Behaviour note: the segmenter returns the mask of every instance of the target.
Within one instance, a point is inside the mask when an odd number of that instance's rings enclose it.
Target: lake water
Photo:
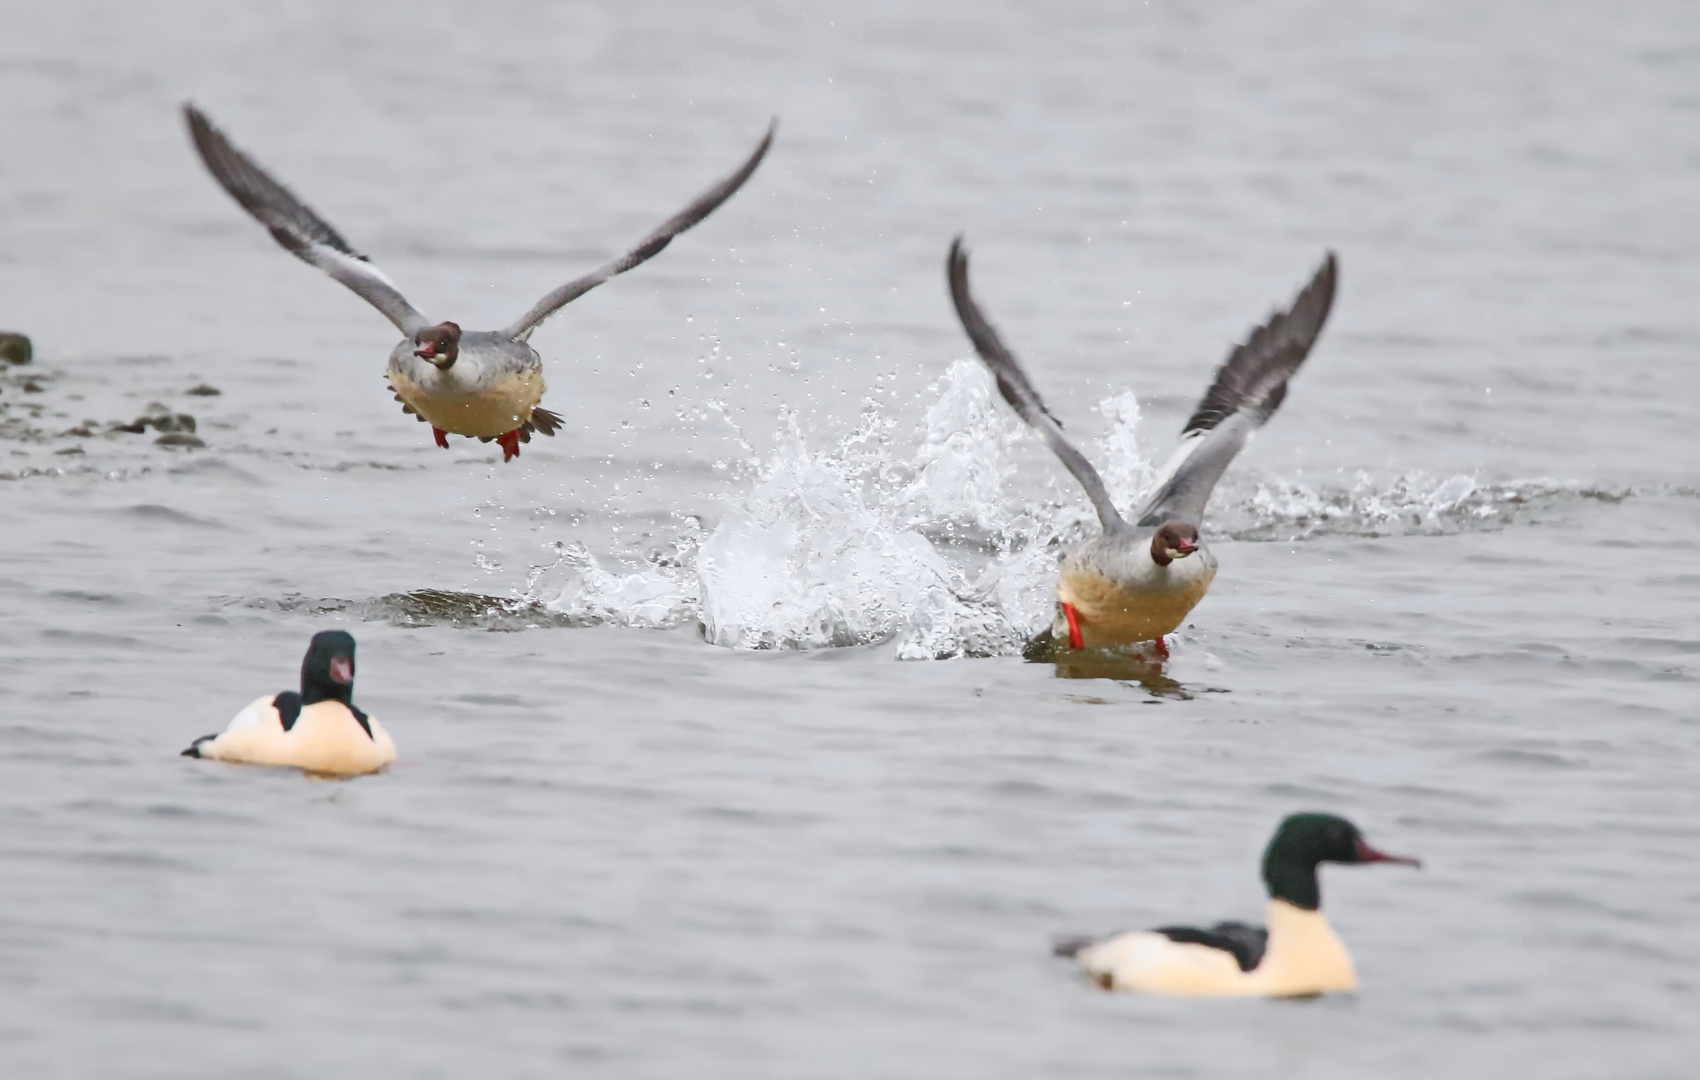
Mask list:
[[[0,2],[0,327],[34,335],[37,363],[0,374],[0,471],[7,553],[0,592],[0,1074],[18,1077],[1691,1077],[1700,1043],[1700,628],[1700,375],[1700,9],[1691,4],[760,4],[38,3]],[[1218,489],[1205,529],[1222,571],[1161,670],[1068,671],[1021,660],[1020,639],[1044,622],[1057,547],[1085,534],[1085,500],[988,390],[945,298],[942,257],[956,230],[974,245],[976,289],[1060,416],[1130,499],[1231,344],[1338,250],[1343,281],[1333,320],[1280,412]],[[535,336],[565,430],[504,467],[493,444],[437,449],[381,382],[394,330],[354,296],[281,252],[202,172],[174,110],[191,97],[375,259],[428,315],[487,328],[632,241],[741,159],[776,112],[780,137],[749,187],[658,259],[575,303]],[[1260,847],[1284,813],[1332,809],[1426,867],[1325,870],[1325,907],[1359,964],[1360,995],[1309,1002],[1176,1002],[1098,993],[1047,952],[1051,935],[1261,914]],[[393,731],[403,757],[388,774],[342,784],[177,757],[257,695],[290,687],[310,633],[335,625],[359,638],[359,700]],[[194,415],[202,449],[106,428],[159,410]]]

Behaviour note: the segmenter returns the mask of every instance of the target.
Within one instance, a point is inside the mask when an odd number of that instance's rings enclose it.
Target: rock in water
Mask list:
[[[33,355],[32,343],[28,336],[18,333],[0,331],[0,359],[11,364],[27,364],[31,362]]]

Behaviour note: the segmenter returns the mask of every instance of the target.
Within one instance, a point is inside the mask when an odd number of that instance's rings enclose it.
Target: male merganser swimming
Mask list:
[[[324,631],[313,636],[301,668],[300,692],[286,691],[257,699],[237,714],[222,734],[199,737],[181,755],[255,764],[289,766],[320,774],[356,775],[374,772],[396,759],[395,743],[381,725],[352,703],[355,645],[353,637],[344,631]]]
[[[1077,650],[1152,641],[1166,654],[1161,637],[1175,630],[1206,593],[1216,573],[1216,562],[1197,531],[1214,485],[1253,432],[1268,420],[1285,397],[1288,381],[1305,359],[1328,317],[1335,290],[1338,264],[1332,251],[1287,311],[1276,313],[1231,352],[1183,430],[1180,443],[1130,525],[1118,512],[1102,479],[1088,460],[1068,441],[1019,364],[974,301],[969,288],[967,252],[959,235],[950,248],[947,275],[956,311],[980,357],[995,376],[1000,393],[1026,423],[1037,430],[1085,490],[1099,517],[1102,532],[1066,556],[1057,586],[1058,609],[1050,637]]]
[[[406,335],[389,356],[387,379],[404,411],[431,425],[437,445],[446,449],[448,433],[499,442],[506,462],[519,455],[519,445],[536,432],[552,436],[561,423],[560,416],[538,406],[545,389],[539,354],[528,344],[529,335],[554,312],[599,285],[655,256],[676,236],[701,221],[739,189],[752,174],[771,145],[777,122],[772,124],[752,155],[736,172],[714,185],[625,254],[547,294],[514,323],[498,331],[463,331],[456,322],[432,322],[413,307],[387,277],[347,243],[335,229],[238,149],[191,103],[183,107],[194,146],[216,181],[288,251],[329,274],[375,307]]]
[[[1207,930],[1187,927],[1163,927],[1152,931],[1124,933],[1101,939],[1065,938],[1054,944],[1055,954],[1074,959],[1105,989],[1171,996],[1305,996],[1357,990],[1358,983],[1351,957],[1321,912],[1316,869],[1321,862],[1421,865],[1417,859],[1384,854],[1369,845],[1351,822],[1331,814],[1301,813],[1289,816],[1280,824],[1265,853],[1262,872],[1270,894],[1267,929],[1236,922],[1222,922]]]

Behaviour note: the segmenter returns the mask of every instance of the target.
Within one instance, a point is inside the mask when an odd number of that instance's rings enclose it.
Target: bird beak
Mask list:
[[[331,660],[329,673],[332,680],[337,683],[347,685],[353,681],[353,666],[351,658],[338,656]]]
[[[430,345],[422,345],[415,349],[414,355],[420,358],[431,359],[434,355],[434,347]]]
[[[1184,540],[1180,540],[1176,548],[1177,553],[1184,555],[1190,554],[1197,550],[1197,544]]]
[[[1390,863],[1421,868],[1421,860],[1411,857],[1390,855],[1374,848],[1360,837],[1355,841],[1357,861],[1361,863]]]

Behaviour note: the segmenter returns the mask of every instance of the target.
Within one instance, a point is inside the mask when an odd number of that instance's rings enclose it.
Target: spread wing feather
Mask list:
[[[252,216],[268,229],[275,240],[298,258],[322,270],[371,304],[409,337],[429,321],[408,302],[393,283],[340,235],[333,227],[240,150],[193,104],[184,104],[184,114],[194,146],[214,179]]]
[[[770,147],[778,125],[775,119],[754,151],[738,170],[706,190],[682,210],[653,231],[629,251],[592,271],[555,289],[540,300],[518,320],[502,332],[514,340],[523,340],[554,312],[608,280],[640,265],[662,251],[672,239],[700,222],[728,199],[751,177]]]
[[[1093,505],[1106,533],[1126,526],[1116,509],[1103,480],[1088,460],[1064,435],[1060,425],[1048,410],[1019,363],[979,308],[970,291],[968,275],[968,254],[959,235],[952,242],[947,261],[947,276],[951,294],[958,316],[979,356],[994,376],[1001,395],[1027,424],[1039,432],[1053,452],[1080,483]]]
[[[1288,381],[1307,357],[1327,320],[1335,294],[1338,274],[1336,255],[1330,251],[1319,269],[1287,310],[1275,313],[1231,352],[1184,428],[1181,443],[1152,493],[1135,517],[1140,526],[1155,526],[1172,519],[1198,525],[1215,484],[1254,431],[1265,423],[1285,398]]]

